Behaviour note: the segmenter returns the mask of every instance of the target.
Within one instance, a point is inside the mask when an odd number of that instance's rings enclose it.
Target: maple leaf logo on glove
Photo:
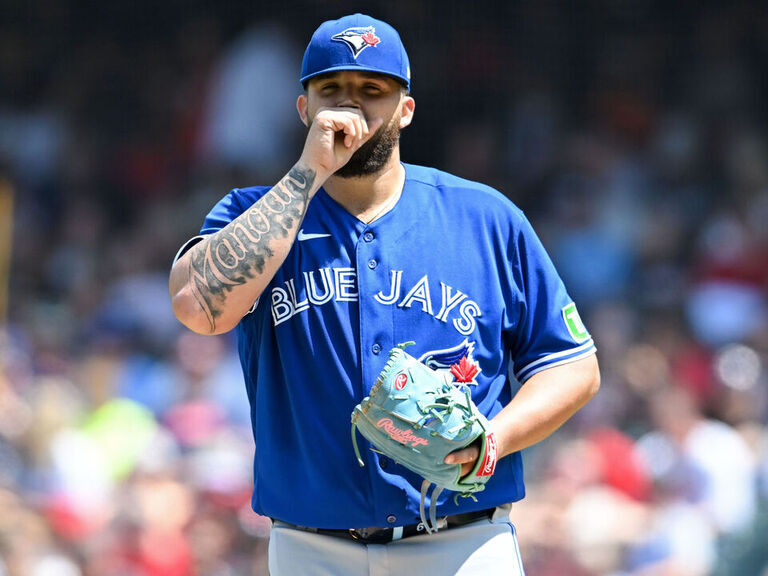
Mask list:
[[[473,382],[475,377],[480,371],[478,363],[473,361],[469,361],[465,355],[458,363],[454,364],[450,367],[450,371],[457,382],[466,383]]]

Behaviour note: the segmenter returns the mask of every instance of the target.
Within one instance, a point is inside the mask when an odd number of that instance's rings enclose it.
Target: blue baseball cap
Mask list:
[[[306,49],[303,60],[300,82],[306,87],[306,82],[313,77],[324,73],[344,70],[367,71],[388,75],[401,82],[410,90],[410,66],[408,57],[399,35],[395,29],[387,23],[358,13],[336,20],[323,22],[314,33]]]

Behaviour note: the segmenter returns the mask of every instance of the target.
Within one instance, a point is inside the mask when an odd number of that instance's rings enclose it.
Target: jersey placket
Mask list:
[[[391,308],[376,302],[377,295],[385,294],[389,286],[390,264],[384,256],[387,252],[386,239],[376,227],[368,226],[361,233],[356,248],[356,261],[359,301],[360,353],[363,396],[367,395],[387,361],[389,350],[396,344],[392,341],[394,330],[394,320]],[[391,523],[391,511],[381,508],[382,499],[375,493],[382,489],[381,480],[378,474],[377,457],[374,452],[368,451],[363,457],[367,459],[366,467],[371,477],[376,517]]]

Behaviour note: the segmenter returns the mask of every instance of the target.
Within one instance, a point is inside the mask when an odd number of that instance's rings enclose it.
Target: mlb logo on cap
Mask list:
[[[306,82],[313,77],[324,73],[345,70],[351,70],[375,72],[394,77],[410,90],[410,67],[408,57],[399,35],[396,30],[386,23],[363,14],[354,14],[337,20],[324,22],[314,33],[304,55],[300,80],[306,87]]]

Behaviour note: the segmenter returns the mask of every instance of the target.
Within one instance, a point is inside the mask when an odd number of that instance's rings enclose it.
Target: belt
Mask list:
[[[423,523],[414,524],[397,527],[389,527],[385,528],[375,527],[356,529],[330,529],[306,527],[283,522],[281,523],[290,527],[303,531],[345,539],[353,540],[363,544],[383,544],[424,533],[425,529]],[[491,519],[495,511],[495,508],[447,516],[437,519],[437,529],[445,529],[461,526],[482,519]]]

